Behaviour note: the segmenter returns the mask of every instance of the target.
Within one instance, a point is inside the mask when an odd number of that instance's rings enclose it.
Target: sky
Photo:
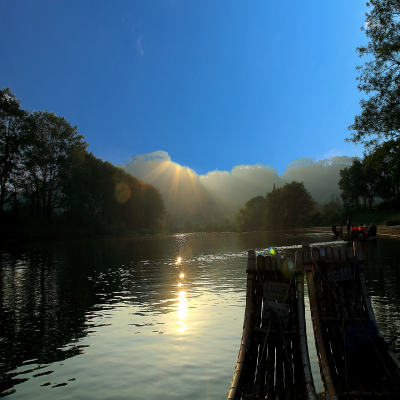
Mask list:
[[[158,151],[166,151],[173,161],[202,175],[214,170],[231,171],[236,165],[261,163],[276,168],[281,175],[289,163],[300,158],[314,158],[318,161],[334,156],[362,156],[362,148],[343,140],[351,135],[347,128],[360,110],[359,101],[364,95],[358,91],[356,66],[363,63],[356,52],[356,47],[366,43],[365,34],[359,29],[365,24],[366,0],[251,1],[185,0],[120,1],[54,0],[49,1],[1,0],[0,5],[0,87],[9,87],[21,100],[21,107],[32,111],[47,110],[64,117],[84,135],[90,150],[98,157],[116,164],[138,155]]]

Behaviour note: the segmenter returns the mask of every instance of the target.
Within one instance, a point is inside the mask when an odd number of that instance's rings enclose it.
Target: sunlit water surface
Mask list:
[[[251,248],[266,255],[270,246],[281,256],[293,256],[303,240],[320,245],[341,245],[328,234],[274,234],[265,233],[187,234],[164,236],[142,236],[48,243],[8,244],[1,249],[0,302],[0,395],[15,399],[105,399],[224,399],[229,388],[239,349],[244,314],[247,252]],[[372,300],[379,324],[385,336],[390,337],[399,333],[400,317],[399,241],[379,238],[375,243],[369,242],[365,250],[368,259],[367,278]],[[311,326],[307,323],[309,347],[316,388],[321,388]],[[394,344],[395,353],[400,353],[400,345]]]

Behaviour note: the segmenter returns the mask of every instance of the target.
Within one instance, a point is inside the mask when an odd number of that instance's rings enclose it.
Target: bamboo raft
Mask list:
[[[360,234],[359,232],[351,232],[349,237],[349,235],[345,236],[344,238],[342,234],[342,238],[344,241],[351,242],[357,240],[362,241],[373,240],[376,238],[377,232],[377,226],[371,224],[368,228],[366,232],[365,231]],[[333,226],[332,229],[333,231]]]
[[[226,400],[241,399],[278,399],[317,400],[310,365],[306,334],[304,307],[304,276],[301,258],[296,260],[296,264],[290,259],[258,255],[256,259],[254,250],[250,250],[248,254],[246,303],[243,332],[236,366]]]
[[[303,241],[302,251],[296,252],[296,258],[302,259],[307,278],[308,289],[315,342],[322,381],[326,399],[400,399],[400,363],[389,348],[390,343],[386,343],[378,329],[367,288],[363,266],[363,259],[359,241],[353,241],[353,248],[337,247],[311,248]]]

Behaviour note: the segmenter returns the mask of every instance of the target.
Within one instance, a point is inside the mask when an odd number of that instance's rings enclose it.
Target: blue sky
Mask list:
[[[84,135],[91,151],[97,156],[116,164],[136,155],[161,150],[168,152],[172,160],[201,174],[214,170],[230,170],[236,165],[261,163],[270,165],[281,174],[289,162],[302,157],[321,159],[334,155],[354,155],[354,145],[343,142],[350,134],[347,129],[360,109],[359,102],[363,95],[357,91],[356,65],[362,63],[354,49],[367,40],[359,28],[364,25],[366,8],[364,0],[254,1],[191,0],[139,1],[47,1],[1,0],[0,5],[0,87],[10,87],[20,97],[22,107],[31,110],[48,110],[64,117]],[[361,155],[362,149],[358,146],[356,155]]]

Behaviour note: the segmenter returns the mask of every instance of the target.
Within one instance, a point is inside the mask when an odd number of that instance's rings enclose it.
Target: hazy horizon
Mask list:
[[[265,195],[272,190],[274,185],[278,188],[294,180],[299,182],[303,182],[305,187],[311,194],[314,200],[321,204],[329,202],[333,196],[340,196],[340,191],[338,185],[340,169],[350,166],[355,158],[334,156],[327,159],[318,161],[314,159],[302,158],[290,162],[283,173],[279,175],[276,168],[269,165],[258,163],[251,165],[236,165],[229,171],[212,170],[202,175],[190,168],[179,164],[171,159],[168,152],[159,151],[136,156],[127,160],[125,164],[116,164],[121,168],[147,183],[150,183],[159,188],[164,199],[168,211],[179,213],[186,209],[189,216],[192,212],[194,220],[202,213],[206,219],[211,217],[208,212],[204,215],[205,209],[210,209],[209,203],[216,202],[219,208],[219,214],[225,213],[231,217],[250,199],[258,195]]]

